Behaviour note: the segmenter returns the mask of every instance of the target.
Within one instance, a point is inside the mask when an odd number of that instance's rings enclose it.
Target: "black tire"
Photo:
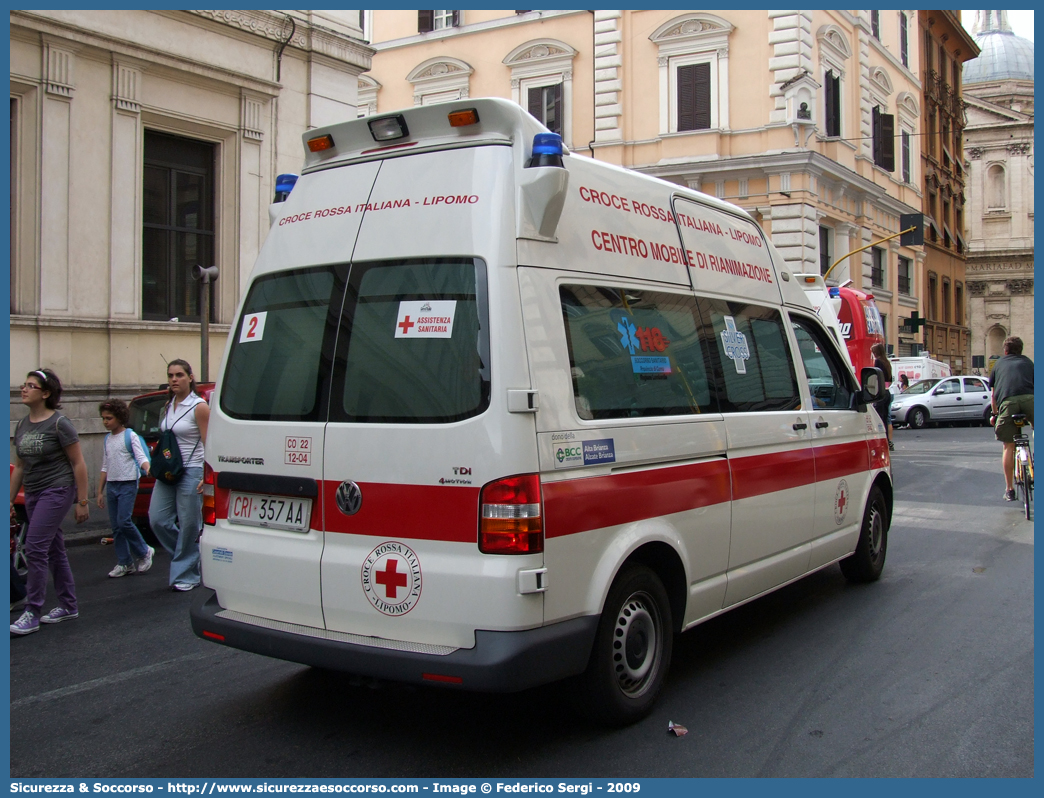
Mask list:
[[[864,512],[859,539],[854,553],[839,562],[842,573],[849,582],[862,583],[876,581],[882,573],[887,553],[887,538],[890,521],[884,496],[879,487],[875,486],[871,489]]]
[[[987,407],[984,412],[981,422],[981,425],[986,427],[990,426],[990,418],[993,410],[989,407]]]
[[[621,726],[638,721],[650,712],[661,690],[670,662],[673,644],[673,629],[669,599],[661,582],[653,571],[641,564],[624,567],[615,579],[606,599],[587,668],[580,678],[576,697],[582,712],[597,721],[608,725]]]
[[[913,429],[923,429],[930,418],[926,409],[918,406],[910,410],[908,417],[908,426]]]

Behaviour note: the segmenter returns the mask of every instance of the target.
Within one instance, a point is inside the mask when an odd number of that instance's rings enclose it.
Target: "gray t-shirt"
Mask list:
[[[16,451],[23,464],[23,485],[26,492],[36,493],[52,487],[75,486],[75,478],[71,464],[63,448],[79,441],[78,435],[72,423],[60,413],[55,413],[46,420],[34,423],[26,416],[17,423],[15,434]]]
[[[1034,394],[1034,366],[1032,360],[1022,355],[1004,355],[996,363],[990,376],[990,385],[993,390],[993,397],[997,408],[1004,400],[1013,396]]]

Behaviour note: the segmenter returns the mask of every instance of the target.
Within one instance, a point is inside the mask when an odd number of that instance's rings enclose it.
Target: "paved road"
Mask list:
[[[193,637],[186,615],[194,595],[167,592],[165,556],[149,574],[114,580],[104,576],[115,561],[111,549],[94,543],[70,549],[82,603],[81,618],[11,642],[11,776],[224,777],[829,776],[1033,776],[1033,529],[1015,505],[1003,503],[998,446],[987,428],[896,431],[896,512],[884,578],[873,586],[848,586],[834,566],[679,637],[666,689],[651,718],[624,730],[592,728],[570,712],[561,686],[506,696],[474,695],[367,682],[224,648]],[[669,719],[691,730],[683,739],[665,734]]]

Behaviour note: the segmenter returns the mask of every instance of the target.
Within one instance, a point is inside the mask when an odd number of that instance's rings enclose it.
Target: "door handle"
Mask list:
[[[807,428],[807,424],[803,422],[797,422],[792,425],[795,431],[803,430]]]
[[[818,429],[828,428],[829,424],[827,421],[822,421],[816,421],[815,426]]]

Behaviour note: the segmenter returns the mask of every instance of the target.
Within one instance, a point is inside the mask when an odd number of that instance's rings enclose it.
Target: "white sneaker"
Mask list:
[[[136,565],[132,563],[131,565],[127,565],[117,564],[108,575],[111,578],[117,578],[137,573],[137,569]]]
[[[146,555],[135,563],[136,567],[137,573],[145,573],[152,567],[155,550],[152,546],[148,546]]]

